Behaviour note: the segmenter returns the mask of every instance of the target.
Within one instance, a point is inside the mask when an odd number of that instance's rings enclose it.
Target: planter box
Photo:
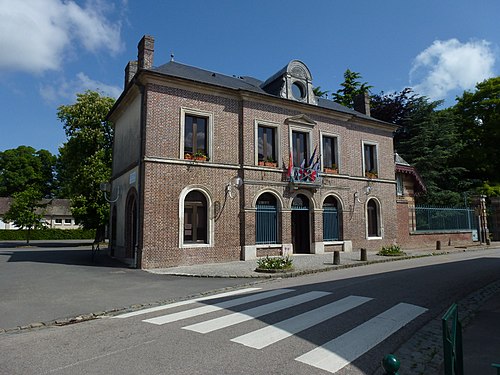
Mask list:
[[[324,172],[326,173],[333,174],[338,174],[338,169],[328,168],[324,168]]]
[[[271,167],[277,167],[277,163],[275,162],[264,162],[264,166]]]

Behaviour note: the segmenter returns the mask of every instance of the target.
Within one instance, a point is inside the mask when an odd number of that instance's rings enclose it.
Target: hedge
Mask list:
[[[40,230],[32,230],[30,234],[30,240],[61,240],[84,239],[95,239],[95,230],[73,229],[42,229]],[[26,230],[0,230],[0,241],[11,240],[26,240]]]

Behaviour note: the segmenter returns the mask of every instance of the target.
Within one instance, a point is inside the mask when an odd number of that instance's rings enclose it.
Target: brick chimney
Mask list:
[[[154,46],[154,37],[145,34],[138,44],[138,69],[148,69],[152,68],[153,64]]]
[[[138,62],[134,60],[135,61],[129,61],[129,62],[125,68],[125,72],[124,89],[126,88],[135,75],[138,69]]]
[[[364,114],[368,116],[370,116],[370,99],[369,95],[367,91],[363,93],[358,95],[354,98],[354,110],[355,110]]]

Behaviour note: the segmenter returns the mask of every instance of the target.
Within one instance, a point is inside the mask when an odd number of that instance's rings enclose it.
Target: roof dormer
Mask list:
[[[310,72],[306,65],[300,61],[296,60],[292,60],[290,63],[262,84],[261,88],[270,94],[275,95],[280,97],[305,103],[317,105],[317,101],[313,91],[312,81],[312,77]]]

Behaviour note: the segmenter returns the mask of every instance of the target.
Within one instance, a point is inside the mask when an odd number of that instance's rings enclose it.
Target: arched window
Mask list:
[[[323,204],[323,241],[336,241],[341,238],[340,233],[340,211],[338,206],[338,202],[336,198],[332,196],[328,196],[325,200]]]
[[[256,203],[256,244],[274,244],[278,243],[278,217],[277,200],[275,196],[269,193],[263,193],[258,199]]]
[[[203,193],[199,191],[192,191],[186,195],[184,203],[184,231],[183,242],[184,244],[197,243],[208,243],[208,239],[207,200]]]
[[[372,199],[367,202],[367,225],[368,237],[381,237],[380,224],[379,208],[376,200]]]

